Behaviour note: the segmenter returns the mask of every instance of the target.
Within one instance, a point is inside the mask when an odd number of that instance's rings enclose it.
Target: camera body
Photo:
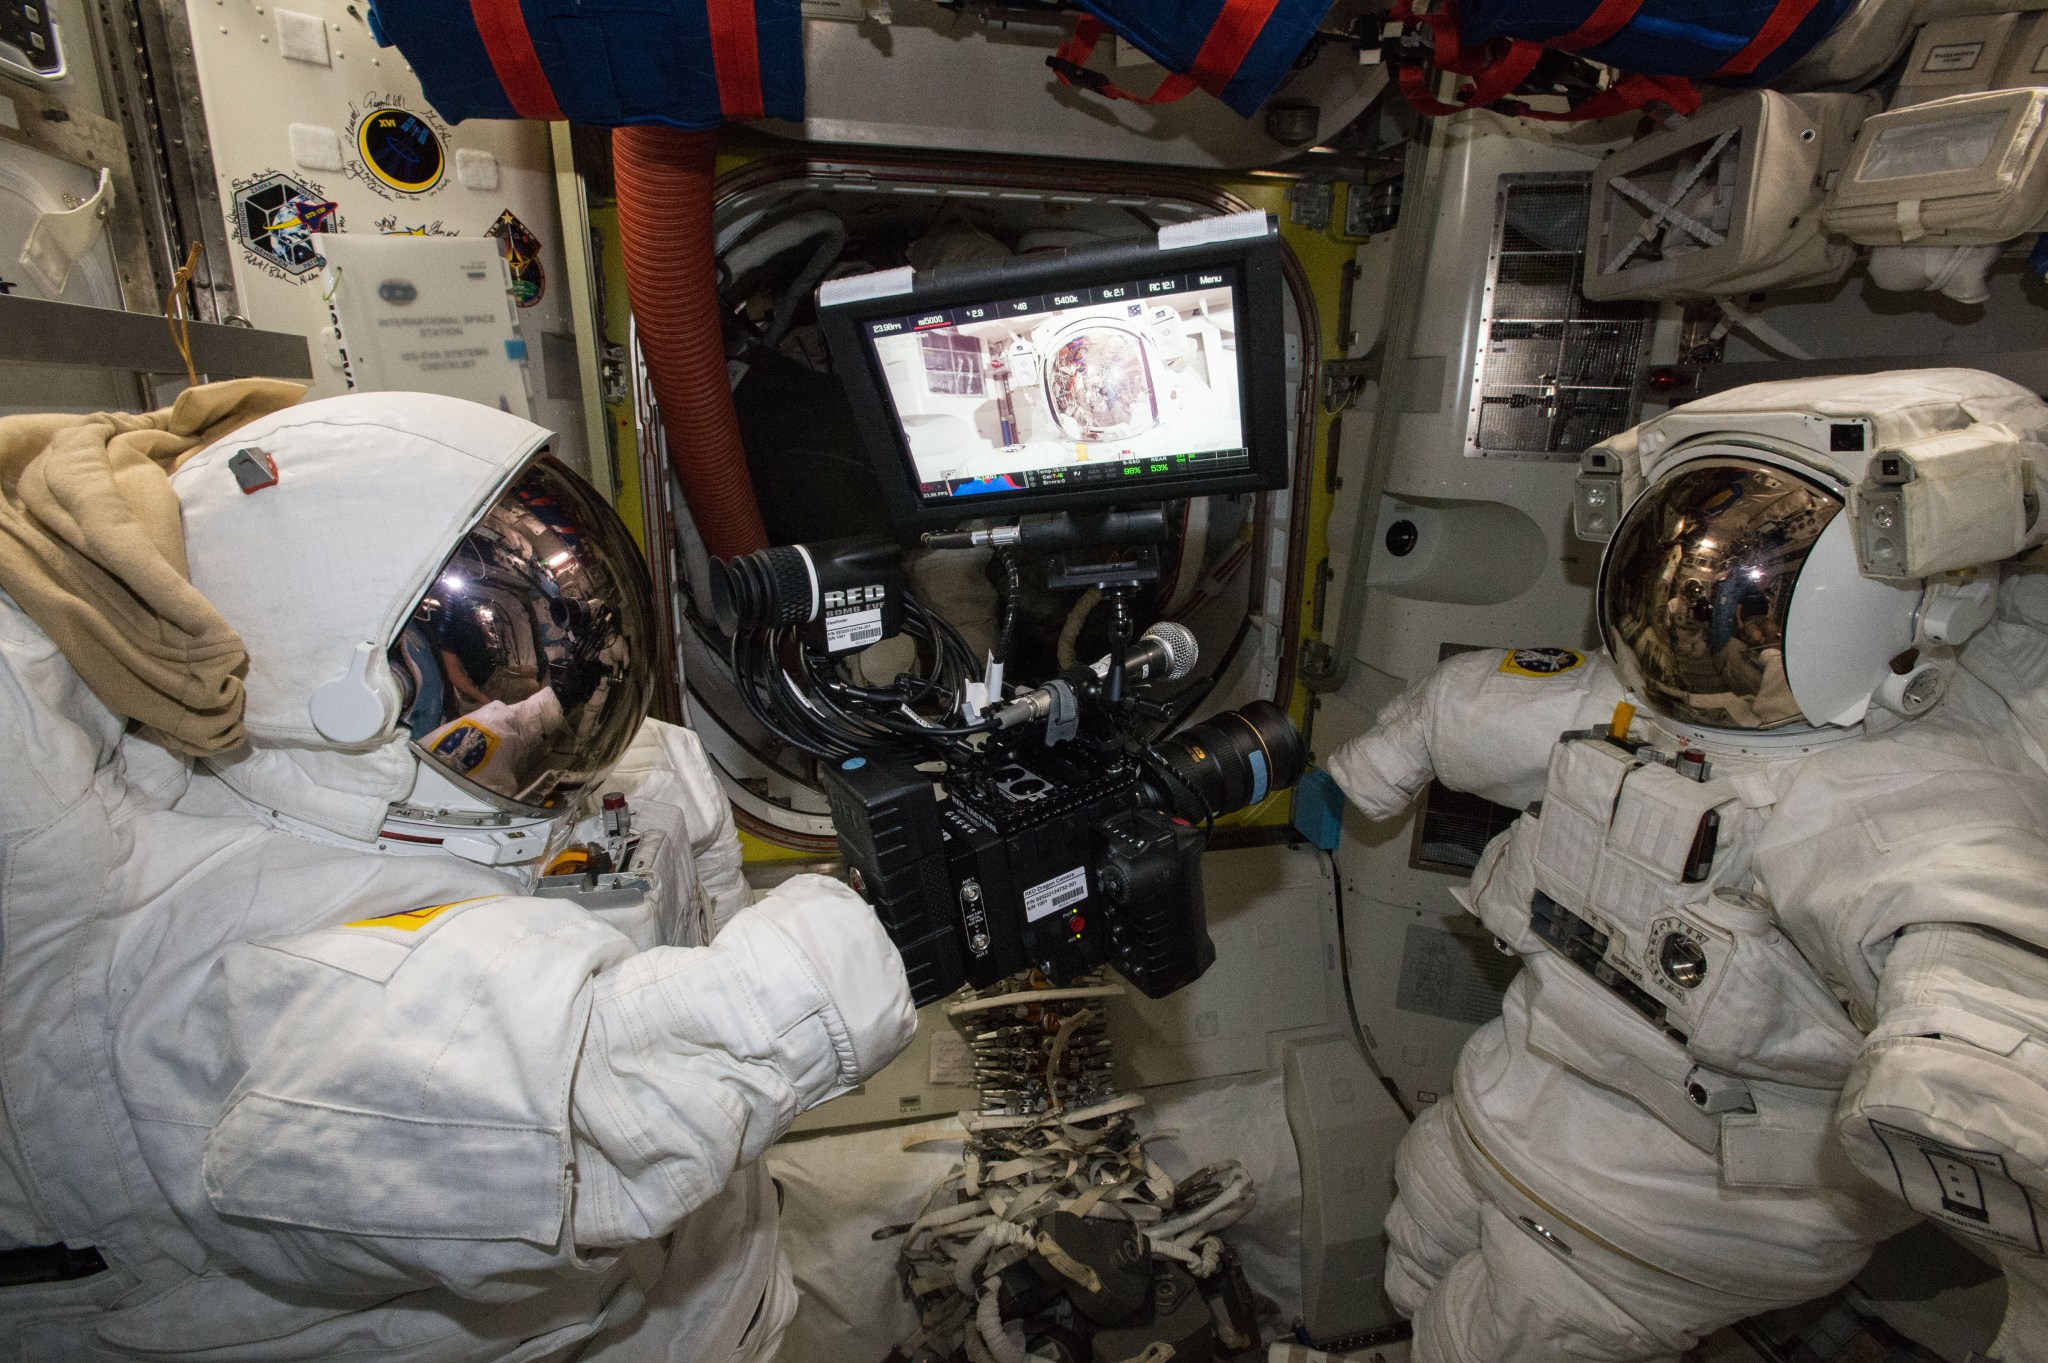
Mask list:
[[[943,799],[932,775],[897,757],[850,758],[825,771],[840,847],[858,890],[871,901],[901,952],[919,1005],[944,996],[966,983],[981,987],[1033,967],[1060,984],[1109,963],[1149,997],[1162,997],[1199,977],[1215,959],[1203,911],[1200,862],[1207,835],[1190,821],[1162,810],[1136,757],[1080,740],[1054,748],[1021,742],[993,744],[968,760],[948,762]]]

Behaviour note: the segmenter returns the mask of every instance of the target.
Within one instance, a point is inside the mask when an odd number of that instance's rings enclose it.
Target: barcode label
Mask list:
[[[834,653],[875,643],[883,638],[882,612],[879,607],[827,617],[825,621],[827,651]]]
[[[1028,921],[1036,921],[1087,897],[1086,867],[1076,867],[1067,872],[1026,889],[1023,896]]]

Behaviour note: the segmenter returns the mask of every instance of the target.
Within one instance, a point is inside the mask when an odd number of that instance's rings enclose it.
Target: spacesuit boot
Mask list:
[[[1416,1321],[1416,1357],[1426,1363],[1668,1360],[1733,1320],[1825,1294],[1853,1277],[1876,1242],[1922,1216],[2027,1260],[2002,1346],[2014,1357],[2041,1356],[2030,1279],[2042,1244],[2034,1209],[2048,1186],[2048,923],[2037,907],[2048,856],[2048,759],[2026,718],[2048,684],[2048,635],[2022,609],[2039,591],[2009,584],[1986,639],[1960,650],[1991,618],[1998,569],[1907,584],[1861,577],[1843,490],[1861,465],[1781,438],[1730,443],[1728,429],[1787,432],[1786,414],[1864,415],[1884,448],[1997,414],[2005,424],[1983,440],[2017,465],[2037,459],[2048,406],[1987,375],[1936,371],[1741,389],[1644,427],[1632,501],[1605,553],[1598,604],[1607,658],[1557,648],[1457,654],[1387,707],[1373,730],[1333,755],[1330,773],[1369,817],[1397,816],[1431,779],[1526,812],[1487,848],[1458,901],[1523,961],[1498,1019],[1470,1038],[1448,1100],[1423,1115],[1400,1147],[1386,1290]]]

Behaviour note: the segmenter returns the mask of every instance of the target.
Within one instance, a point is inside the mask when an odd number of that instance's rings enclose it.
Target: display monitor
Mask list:
[[[1281,252],[1276,227],[1264,213],[1248,213],[1167,228],[1159,238],[1015,258],[925,274],[905,269],[829,282],[820,292],[820,318],[893,515],[907,529],[934,529],[979,517],[1080,509],[1285,486],[1287,466]]]

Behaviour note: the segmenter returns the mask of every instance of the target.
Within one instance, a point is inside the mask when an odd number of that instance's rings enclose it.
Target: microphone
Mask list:
[[[1192,631],[1177,622],[1161,621],[1150,626],[1124,653],[1124,667],[1127,678],[1134,681],[1157,680],[1177,681],[1190,674],[1199,657],[1198,641]],[[1107,677],[1111,659],[1106,655],[1094,663],[1091,670],[1099,677]]]
[[[1124,652],[1125,673],[1130,680],[1178,680],[1190,674],[1200,654],[1197,639],[1187,627],[1171,621],[1158,621]],[[1054,682],[1028,692],[991,712],[992,728],[1001,731],[1050,717],[1056,702],[1054,687],[1066,687],[1066,682]],[[1108,677],[1110,659],[1106,654],[1090,668],[1097,677]]]

